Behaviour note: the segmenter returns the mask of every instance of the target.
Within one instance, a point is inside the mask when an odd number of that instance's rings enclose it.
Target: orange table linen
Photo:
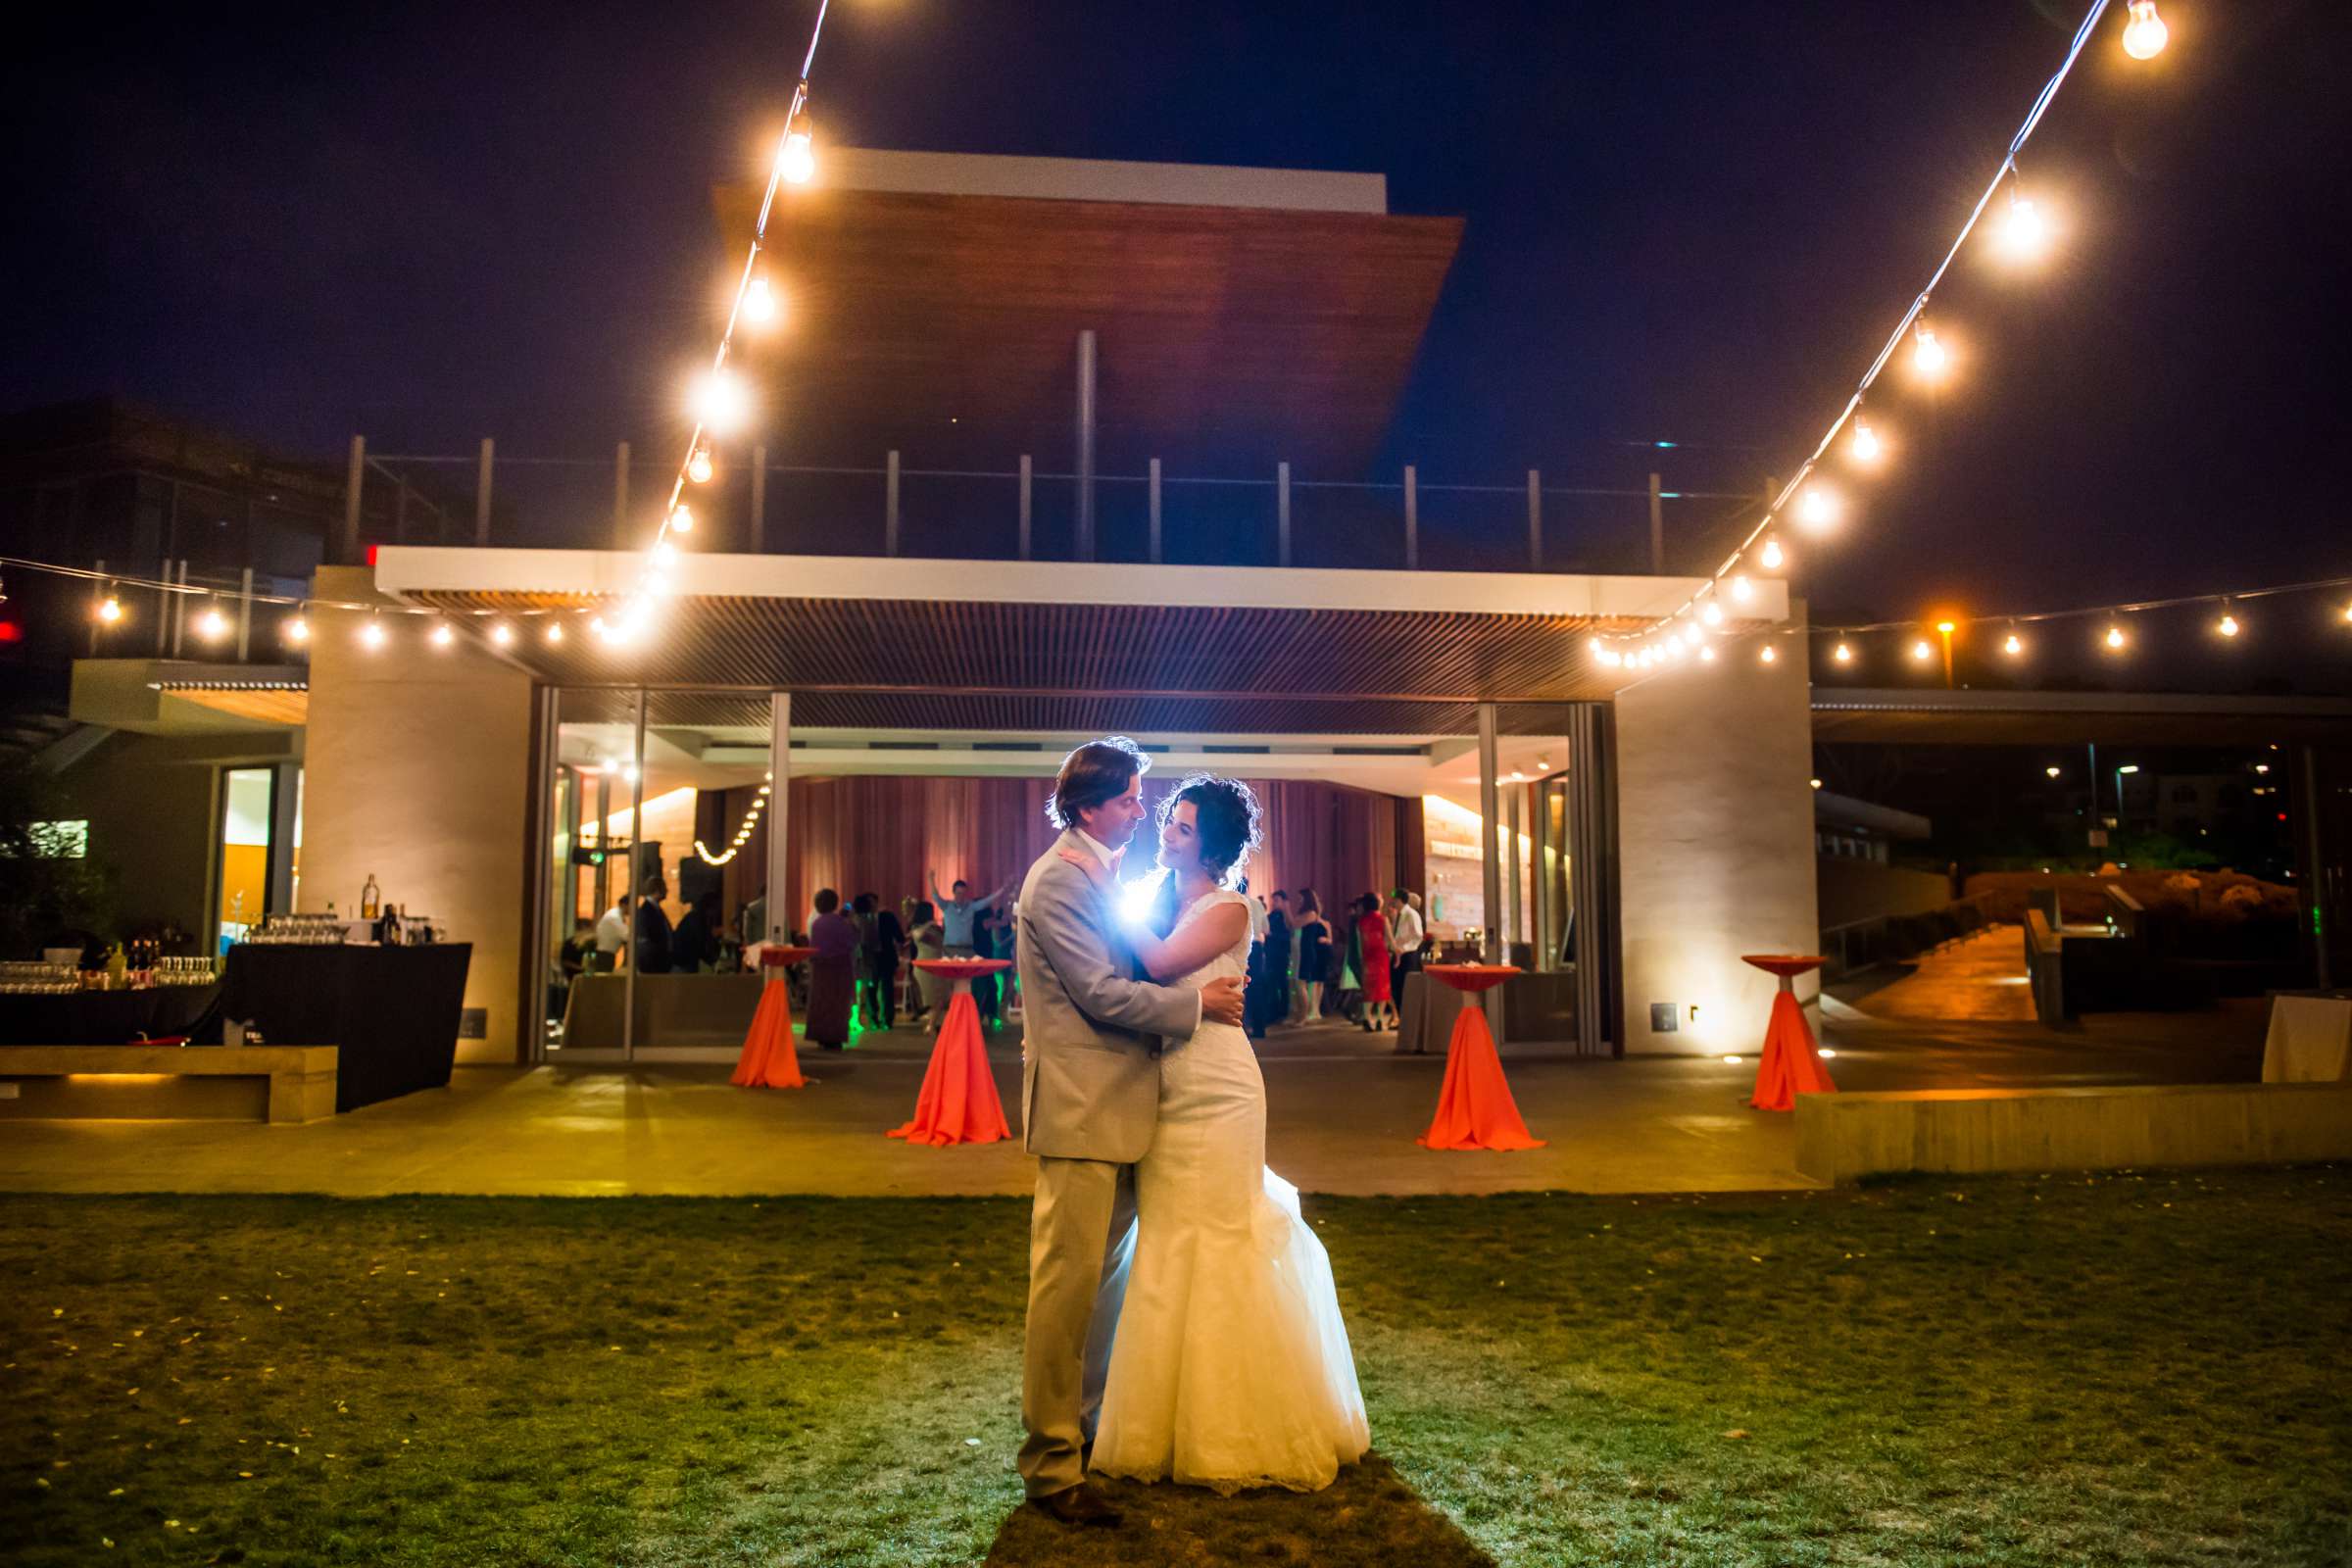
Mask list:
[[[1468,1004],[1457,1017],[1448,1043],[1446,1067],[1438,1107],[1429,1131],[1416,1142],[1437,1151],[1515,1151],[1544,1147],[1544,1141],[1533,1138],[1525,1126],[1505,1079],[1494,1039],[1482,1008]]]
[[[889,1132],[888,1136],[936,1147],[967,1143],[988,1143],[1007,1139],[1010,1135],[983,1044],[976,1004],[967,987],[959,987],[949,1005],[920,1091],[913,1120]]]
[[[787,984],[780,971],[767,980],[730,1082],[741,1087],[799,1088],[807,1084],[798,1066]]]
[[[1801,1006],[1792,993],[1785,990],[1775,995],[1751,1105],[1764,1110],[1791,1111],[1797,1093],[1836,1093],[1836,1086],[1816,1054],[1815,1042],[1805,1021]]]

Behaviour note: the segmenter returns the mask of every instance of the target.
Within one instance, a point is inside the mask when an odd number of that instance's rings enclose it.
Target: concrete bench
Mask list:
[[[0,1119],[99,1119],[263,1120],[271,1123],[301,1124],[330,1119],[335,1113],[339,1048],[332,1046],[192,1047],[188,1046],[0,1046],[0,1085],[15,1085],[14,1097],[0,1097]]]
[[[1914,1173],[1984,1173],[2207,1165],[2301,1163],[2352,1158],[2352,1084],[2227,1084],[2035,1090],[1972,1090],[1799,1095],[1795,1106],[1796,1165],[1804,1174],[1838,1186],[1873,1176]]]

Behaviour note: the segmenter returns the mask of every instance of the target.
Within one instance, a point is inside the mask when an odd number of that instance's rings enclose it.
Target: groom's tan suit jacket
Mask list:
[[[1131,952],[1086,870],[1061,858],[1063,848],[1091,856],[1096,850],[1076,829],[1068,829],[1030,868],[1019,892],[1015,922],[1024,1015],[1022,1119],[1025,1148],[1035,1155],[1133,1163],[1149,1150],[1156,1125],[1163,1042],[1182,1043],[1196,1033],[1202,1013],[1199,993],[1136,982]]]

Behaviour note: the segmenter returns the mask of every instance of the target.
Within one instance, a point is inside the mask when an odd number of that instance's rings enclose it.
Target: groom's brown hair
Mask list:
[[[1078,746],[1065,756],[1046,809],[1049,818],[1056,828],[1067,829],[1078,825],[1080,812],[1100,806],[1125,793],[1131,779],[1149,770],[1150,760],[1137,743],[1124,737],[1115,736]]]

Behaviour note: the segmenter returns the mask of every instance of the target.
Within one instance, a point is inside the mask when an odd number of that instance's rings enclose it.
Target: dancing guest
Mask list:
[[[1355,926],[1361,938],[1361,974],[1363,1006],[1359,1024],[1368,1032],[1396,1026],[1396,1016],[1393,999],[1387,926],[1381,911],[1381,902],[1375,894],[1367,893],[1355,900]]]
[[[988,956],[979,952],[975,927],[976,917],[1002,909],[1009,885],[1002,887],[983,898],[973,898],[969,882],[959,877],[953,882],[950,894],[941,895],[934,870],[928,874],[931,897],[941,907],[946,951],[950,956]]]
[[[913,900],[910,908],[910,941],[916,962],[944,957],[944,929],[930,901]],[[914,972],[921,1010],[915,1015],[923,1020],[925,1034],[935,1033],[939,1025],[947,984],[939,975],[918,967]]]
[[[850,1036],[855,988],[855,963],[860,941],[858,925],[842,910],[839,893],[829,887],[816,893],[810,942],[815,951],[809,964],[810,984],[805,1034],[808,1041],[827,1049],[844,1049]]]
[[[1262,1026],[1268,1028],[1286,1018],[1290,1007],[1290,989],[1295,950],[1288,892],[1276,889],[1270,896],[1266,937],[1263,942],[1260,971],[1263,995],[1259,1014]]]

